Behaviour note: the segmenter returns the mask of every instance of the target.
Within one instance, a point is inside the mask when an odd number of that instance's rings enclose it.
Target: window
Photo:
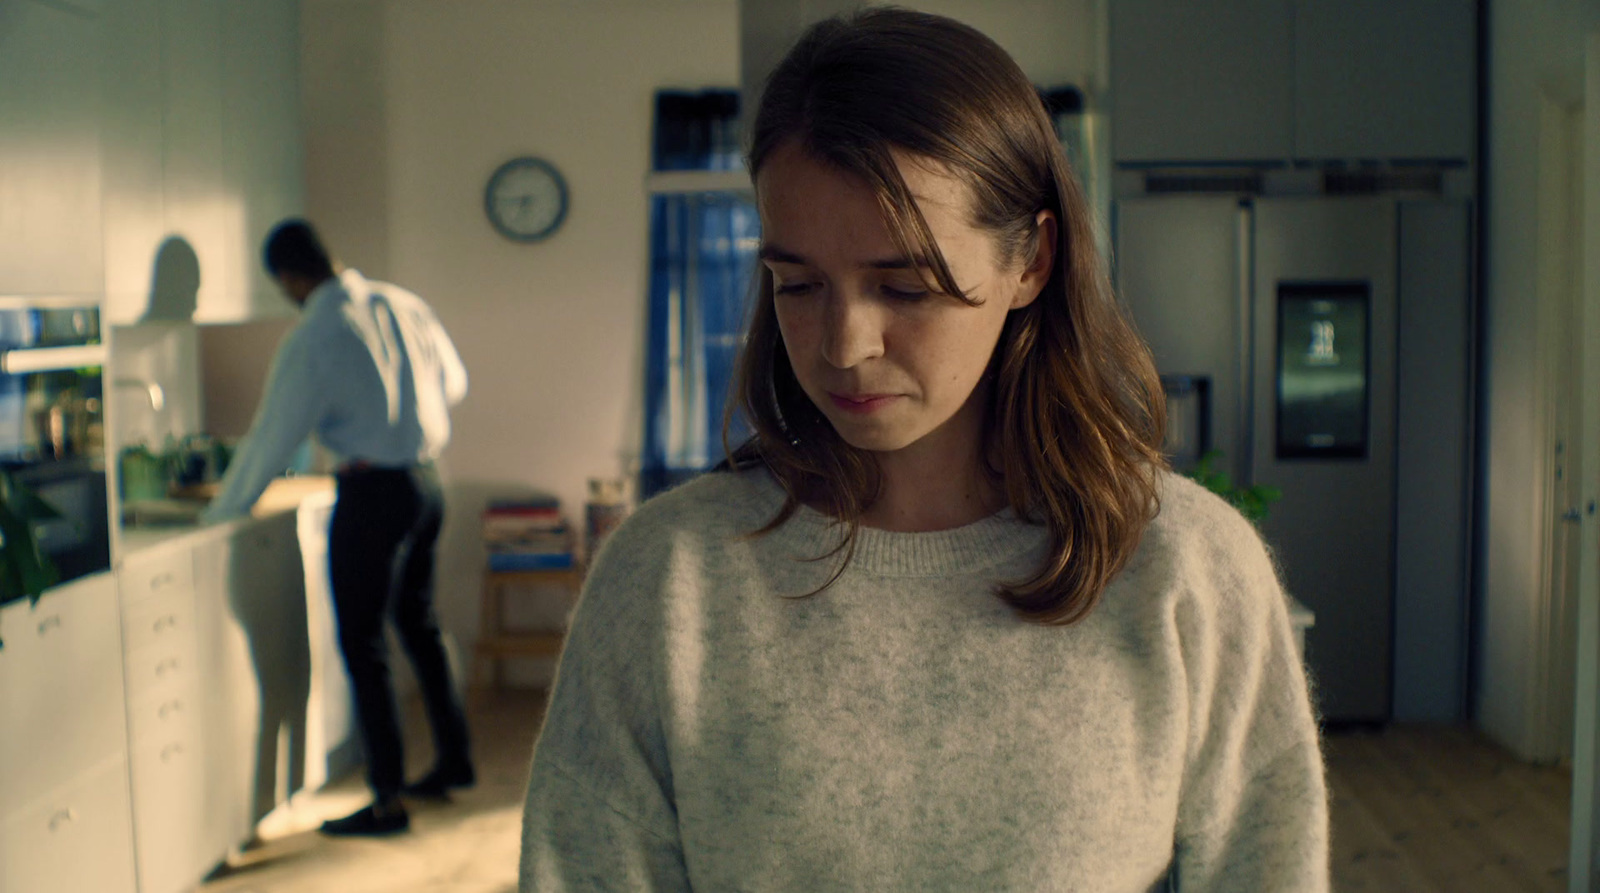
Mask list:
[[[651,254],[645,375],[644,439],[639,494],[644,499],[723,460],[722,425],[743,330],[759,241],[759,220],[733,137],[738,95],[726,90],[693,94],[665,91],[657,94],[655,174],[651,178],[650,222]],[[729,445],[737,445],[748,433],[740,424],[730,431]]]

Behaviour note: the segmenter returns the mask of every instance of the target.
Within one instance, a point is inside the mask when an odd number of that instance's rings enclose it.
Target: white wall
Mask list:
[[[340,258],[372,275],[398,282],[428,298],[457,343],[471,375],[471,395],[454,416],[455,438],[442,463],[451,507],[441,549],[438,603],[443,624],[470,646],[477,629],[482,556],[476,516],[489,494],[536,487],[558,494],[572,518],[580,523],[587,478],[630,472],[640,439],[643,324],[648,244],[645,174],[650,164],[652,105],[656,88],[732,87],[739,83],[737,0],[474,0],[468,3],[421,0],[306,0],[302,16],[302,73],[307,149],[308,211]],[[482,215],[484,182],[498,164],[521,153],[543,156],[563,171],[571,194],[570,213],[562,230],[545,243],[518,246],[496,235]]]
[[[642,183],[649,165],[653,93],[660,88],[728,87],[740,84],[740,0],[471,0],[305,0],[302,12],[302,102],[306,135],[307,210],[341,259],[377,277],[395,281],[427,297],[457,341],[472,376],[472,394],[455,415],[456,437],[442,464],[452,505],[441,551],[439,605],[443,624],[469,646],[477,630],[482,556],[475,517],[489,495],[522,487],[553,491],[580,522],[587,477],[631,474],[641,438],[643,320],[648,258],[647,199]],[[1099,0],[926,0],[911,5],[964,19],[995,37],[1039,84],[1092,83],[1102,64]],[[480,210],[483,185],[496,164],[523,153],[542,155],[562,170],[572,194],[571,209],[563,230],[545,244],[515,245],[494,234]],[[207,401],[220,406],[251,402],[248,383],[219,386],[208,377]]]
[[[1526,0],[1490,4],[1490,93],[1487,124],[1489,130],[1486,253],[1486,326],[1488,345],[1484,371],[1487,383],[1487,509],[1484,524],[1482,598],[1478,615],[1476,719],[1482,729],[1514,751],[1527,754],[1533,746],[1532,690],[1536,669],[1534,646],[1540,563],[1541,428],[1537,414],[1540,365],[1536,340],[1536,241],[1539,109],[1543,90],[1581,94],[1583,32],[1595,17],[1583,0]]]
[[[108,427],[114,456],[125,446],[145,444],[159,453],[169,438],[178,439],[202,430],[197,328],[186,322],[165,322],[113,328],[109,342],[113,380],[108,385]],[[140,383],[160,386],[165,404],[160,410],[153,407],[147,391]]]

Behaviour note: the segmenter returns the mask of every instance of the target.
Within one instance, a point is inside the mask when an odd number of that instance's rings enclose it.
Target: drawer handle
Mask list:
[[[158,716],[163,720],[167,718],[169,714],[182,710],[183,707],[181,699],[173,699],[161,705],[158,711]]]
[[[45,635],[53,628],[60,628],[61,624],[61,620],[59,615],[52,615],[38,622],[37,629],[38,633],[41,637]]]
[[[175,581],[172,573],[168,572],[154,577],[151,581],[150,588],[153,590],[163,588],[170,585]]]
[[[55,833],[61,826],[75,821],[77,817],[76,811],[70,807],[57,811],[50,819],[48,825],[49,832]]]
[[[155,669],[156,676],[160,677],[166,675],[166,673],[176,671],[179,667],[179,662],[177,658],[169,658],[158,663]]]
[[[177,623],[177,617],[173,614],[169,614],[157,619],[152,625],[152,632],[159,633],[166,629],[176,627]]]
[[[184,747],[179,743],[172,743],[163,747],[160,753],[160,759],[164,762],[169,762],[173,756],[183,753]]]

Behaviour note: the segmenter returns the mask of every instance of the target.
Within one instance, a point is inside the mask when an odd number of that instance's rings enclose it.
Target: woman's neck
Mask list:
[[[970,524],[994,514],[1006,505],[1006,496],[995,476],[988,472],[974,445],[967,453],[953,458],[948,450],[910,448],[877,455],[881,479],[879,497],[862,515],[863,526],[898,532],[924,532],[950,529]]]
[[[1005,505],[1004,494],[996,487],[975,484],[959,488],[943,488],[938,498],[929,498],[929,494],[902,490],[889,486],[886,478],[883,494],[862,516],[862,526],[897,532],[927,532],[951,529],[971,524],[995,514]]]

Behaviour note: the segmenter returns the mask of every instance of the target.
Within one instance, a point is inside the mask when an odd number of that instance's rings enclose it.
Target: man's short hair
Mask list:
[[[297,275],[318,282],[334,276],[331,259],[319,236],[307,220],[291,218],[278,223],[268,236],[263,248],[263,260],[268,273],[274,277],[284,274]]]

